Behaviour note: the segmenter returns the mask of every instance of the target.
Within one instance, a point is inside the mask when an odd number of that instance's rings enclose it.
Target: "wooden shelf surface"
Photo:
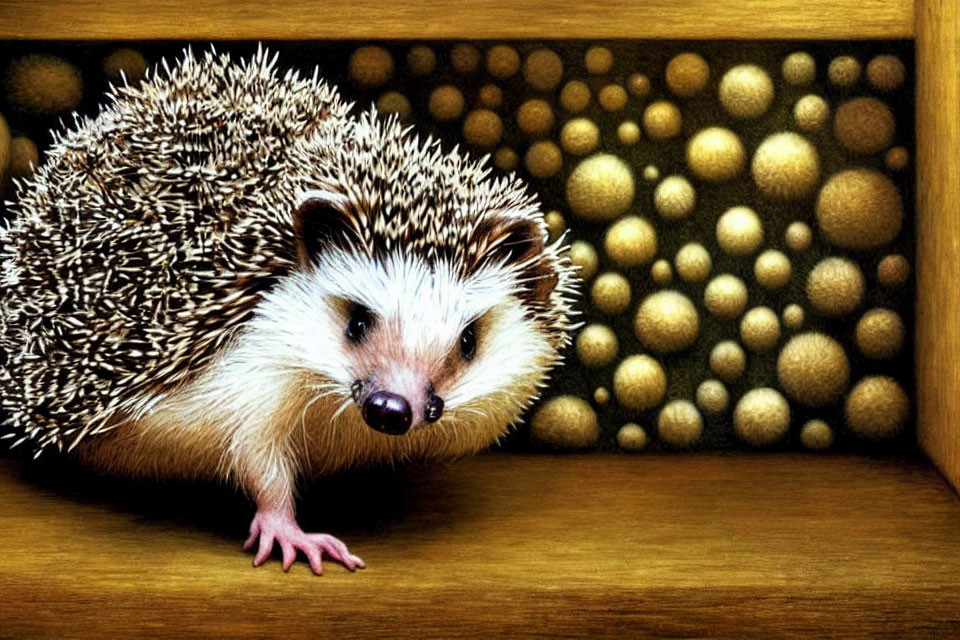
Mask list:
[[[840,456],[782,455],[625,456],[621,455],[530,456],[494,453],[446,466],[343,476],[323,481],[306,491],[301,502],[301,523],[341,536],[370,566],[355,575],[329,562],[324,576],[315,578],[301,561],[284,575],[276,558],[257,570],[239,548],[252,510],[244,498],[219,489],[134,483],[99,478],[78,470],[0,460],[0,638],[136,636],[297,637],[638,637],[642,634],[706,638],[853,637],[957,637],[960,633],[960,499],[926,462]]]
[[[914,37],[914,0],[681,0],[631,0],[626,2],[509,0],[398,2],[391,0],[280,0],[266,3],[259,0],[110,0],[0,0],[0,39],[64,39],[68,40],[131,39],[437,39],[460,38],[508,39],[625,38],[684,39],[893,39]]]

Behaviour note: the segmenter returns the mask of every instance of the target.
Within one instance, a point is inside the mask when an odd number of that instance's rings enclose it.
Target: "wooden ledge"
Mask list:
[[[390,0],[276,0],[268,3],[261,0],[153,0],[149,2],[134,0],[0,0],[0,39],[110,40],[177,39],[293,39],[576,39],[591,38],[670,39],[900,39],[914,36],[914,0],[681,0],[632,0],[624,2],[557,0],[547,3],[534,0],[501,0],[409,2]]]
[[[634,637],[644,633],[672,636],[767,638],[814,632],[819,636],[956,637],[960,632],[960,499],[926,462],[811,455],[533,456],[494,453],[448,466],[346,476],[326,481],[307,491],[301,503],[301,522],[342,536],[370,567],[354,575],[329,562],[324,577],[314,577],[303,562],[284,575],[276,559],[256,570],[239,549],[251,510],[243,498],[212,488],[145,485],[98,479],[83,472],[0,461],[0,637],[205,636],[232,637],[453,637],[544,636]]]

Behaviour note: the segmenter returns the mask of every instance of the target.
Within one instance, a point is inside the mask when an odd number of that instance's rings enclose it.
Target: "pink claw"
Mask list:
[[[350,553],[344,543],[335,537],[328,534],[312,534],[302,531],[292,514],[280,511],[258,510],[251,524],[250,535],[243,545],[244,551],[251,550],[259,537],[259,546],[253,562],[254,566],[259,566],[267,560],[276,541],[280,546],[282,553],[282,569],[287,572],[296,559],[297,549],[304,552],[314,573],[322,576],[322,556],[324,552],[352,571],[365,568],[365,564],[361,558]]]

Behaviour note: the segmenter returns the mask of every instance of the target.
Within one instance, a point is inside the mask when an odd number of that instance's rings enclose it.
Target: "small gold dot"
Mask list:
[[[615,315],[623,312],[629,307],[631,296],[630,284],[624,276],[618,273],[607,272],[597,277],[591,288],[591,298],[598,310],[607,315]]]
[[[627,102],[627,92],[622,86],[615,84],[611,84],[602,88],[598,94],[598,102],[605,111],[614,112],[623,109]]]
[[[574,80],[566,83],[561,91],[560,98],[560,102],[564,109],[572,113],[578,113],[584,109],[589,104],[591,97],[591,93],[588,85],[581,81]]]
[[[519,71],[520,65],[520,58],[518,52],[513,47],[506,45],[495,45],[488,50],[486,60],[487,68],[491,75],[500,79],[505,79],[513,76]]]
[[[618,139],[623,146],[634,146],[640,139],[640,128],[634,121],[628,120],[623,122],[618,126],[617,133]]]
[[[585,66],[589,74],[598,75],[608,73],[612,67],[614,62],[614,58],[612,53],[608,48],[601,46],[593,46],[588,49],[585,55]]]
[[[554,143],[550,141],[539,141],[530,146],[525,157],[525,165],[532,176],[539,178],[549,177],[555,174],[561,169],[563,160],[562,153],[559,147]]]
[[[629,92],[634,96],[639,98],[643,98],[649,93],[651,86],[650,80],[645,74],[639,73],[635,73],[630,75],[627,81],[627,87]]]

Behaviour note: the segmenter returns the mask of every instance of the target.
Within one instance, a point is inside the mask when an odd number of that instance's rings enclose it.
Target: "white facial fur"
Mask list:
[[[351,385],[358,379],[373,378],[381,388],[406,396],[414,412],[414,426],[420,422],[429,384],[434,383],[445,404],[444,417],[451,418],[459,411],[476,411],[482,407],[481,400],[539,374],[554,352],[530,319],[524,318],[521,302],[511,295],[510,277],[502,267],[492,266],[461,282],[447,263],[439,262],[432,269],[422,259],[395,254],[382,261],[330,248],[314,269],[290,275],[266,296],[248,330],[268,339],[272,362],[283,368],[315,374],[321,380],[333,383],[331,392],[349,401]],[[371,310],[377,319],[369,339],[354,345],[345,338],[346,320],[335,300],[359,303]],[[456,357],[460,335],[470,322],[486,313],[475,357],[443,380],[435,379],[445,370],[444,363]]]

